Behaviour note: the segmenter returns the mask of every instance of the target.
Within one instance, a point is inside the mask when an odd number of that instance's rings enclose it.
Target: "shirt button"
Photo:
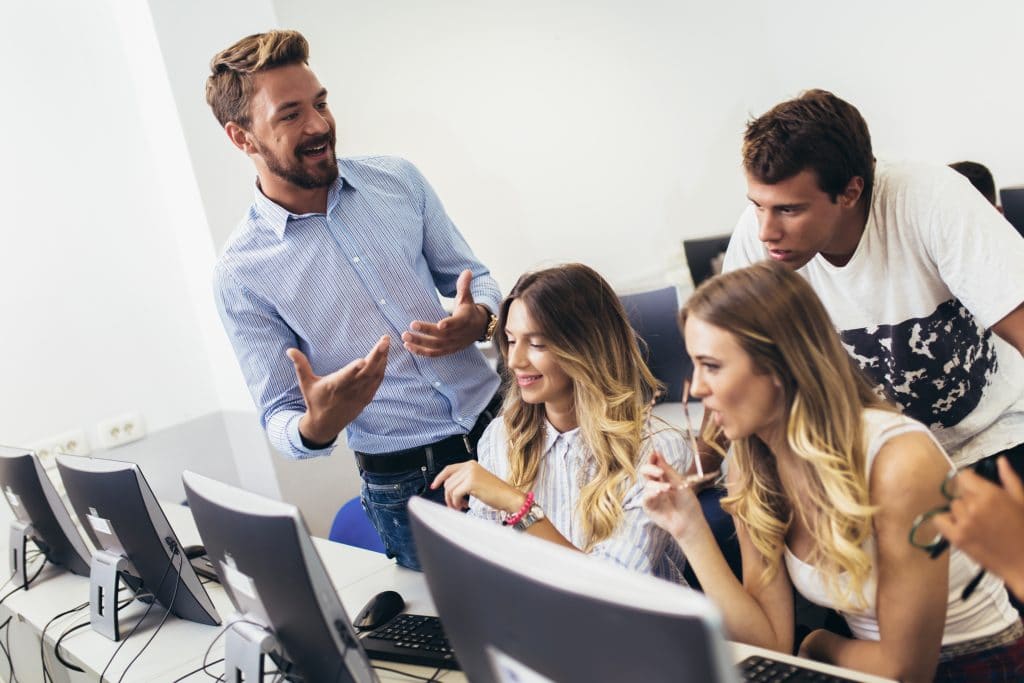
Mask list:
[[[435,388],[442,386],[440,381],[435,381],[432,383]]]
[[[358,263],[360,262],[360,258],[357,256],[355,257],[353,257],[352,260],[354,263]]]
[[[382,306],[386,304],[386,299],[380,299],[378,303]]]

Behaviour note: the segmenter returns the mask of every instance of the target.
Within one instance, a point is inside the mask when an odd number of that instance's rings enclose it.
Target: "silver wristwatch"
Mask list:
[[[534,502],[523,517],[512,526],[517,530],[524,531],[530,526],[546,517],[545,513],[541,507],[535,502]]]

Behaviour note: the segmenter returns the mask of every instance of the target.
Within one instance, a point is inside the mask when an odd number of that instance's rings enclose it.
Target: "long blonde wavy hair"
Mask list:
[[[862,419],[865,407],[891,409],[872,390],[845,350],[821,301],[804,279],[781,264],[766,261],[710,279],[696,291],[679,316],[683,324],[689,315],[731,333],[752,360],[756,371],[772,375],[780,382],[785,406],[787,445],[796,458],[799,481],[806,482],[808,490],[786,491],[781,483],[775,457],[755,434],[733,442],[732,463],[739,477],[735,493],[721,500],[724,508],[744,522],[752,542],[764,560],[766,568],[761,578],[766,583],[778,573],[786,536],[796,515],[815,540],[808,562],[823,571],[826,587],[842,607],[864,608],[864,591],[873,563],[863,546],[872,533],[872,518],[877,509],[870,504]],[[703,438],[710,444],[721,437],[721,430],[709,422]],[[847,574],[848,584],[841,583],[840,574]]]
[[[504,331],[511,303],[518,300],[524,305],[561,369],[571,378],[574,411],[583,441],[597,466],[592,480],[584,483],[579,497],[578,512],[586,542],[585,551],[611,535],[622,521],[624,495],[636,481],[642,443],[647,434],[649,406],[660,386],[647,367],[618,296],[597,272],[582,264],[568,264],[522,275],[501,306],[495,339],[504,360],[508,359],[508,341]],[[513,373],[506,369],[503,414],[509,442],[509,483],[522,490],[530,489],[537,477],[543,456],[545,405],[525,403]]]

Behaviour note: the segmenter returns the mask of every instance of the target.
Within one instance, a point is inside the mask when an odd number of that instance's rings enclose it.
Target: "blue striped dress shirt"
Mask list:
[[[402,346],[400,336],[414,319],[435,322],[447,315],[437,295],[454,296],[458,276],[467,267],[474,272],[471,289],[475,301],[497,312],[501,295],[497,284],[455,227],[428,182],[412,164],[399,158],[378,156],[338,159],[339,177],[329,190],[326,214],[294,215],[267,198],[257,187],[248,215],[232,234],[215,268],[214,285],[219,312],[272,445],[287,457],[303,458],[329,454],[332,446],[314,451],[303,446],[297,426],[306,408],[286,348],[297,347],[306,354],[316,375],[326,375],[365,355],[384,333],[392,337],[385,376],[373,400],[347,428],[348,445],[355,451],[381,453],[422,446],[455,434],[467,433],[497,389],[500,380],[474,345],[440,359],[415,356]]]
[[[584,485],[595,476],[596,464],[578,429],[560,433],[546,422],[544,451],[537,478],[532,487],[536,501],[554,527],[578,549],[585,546],[579,507],[580,493]],[[639,478],[627,491],[623,501],[624,516],[614,533],[591,548],[589,555],[613,562],[628,569],[685,584],[682,572],[685,566],[685,558],[678,544],[648,517],[642,506],[644,482]],[[692,463],[692,453],[684,434],[655,418],[652,422],[652,433],[642,441],[640,462],[645,462],[652,450],[656,450],[679,472],[686,472]],[[493,420],[479,441],[477,449],[480,465],[503,480],[509,481],[508,439],[504,421],[500,416]],[[470,514],[497,521],[500,517],[499,512],[474,498],[470,502]]]

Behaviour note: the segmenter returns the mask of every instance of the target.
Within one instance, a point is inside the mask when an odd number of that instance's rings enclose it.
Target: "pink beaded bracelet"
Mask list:
[[[502,522],[504,526],[513,526],[519,522],[527,513],[533,505],[535,498],[534,494],[531,490],[527,495],[522,507],[515,514],[508,517]]]

